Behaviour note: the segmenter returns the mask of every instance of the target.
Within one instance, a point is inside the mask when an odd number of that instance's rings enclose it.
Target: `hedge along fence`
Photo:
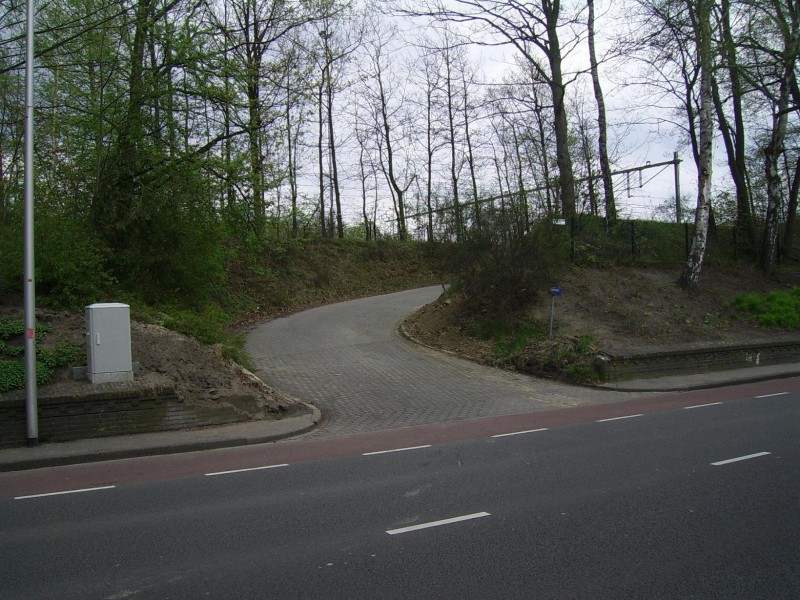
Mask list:
[[[687,223],[668,223],[652,221],[618,220],[612,225],[601,217],[582,215],[568,221],[561,227],[566,247],[563,252],[574,262],[589,265],[614,264],[652,266],[678,266],[683,264],[688,257],[694,233],[694,225]],[[709,232],[705,258],[706,264],[725,264],[746,258],[733,226],[718,226]]]

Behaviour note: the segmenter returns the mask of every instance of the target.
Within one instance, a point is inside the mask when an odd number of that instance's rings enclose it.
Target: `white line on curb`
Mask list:
[[[549,430],[546,428],[540,428],[538,429],[528,430],[492,435],[491,438],[498,438],[512,436],[525,434],[539,432]]]
[[[412,526],[397,529],[387,530],[386,533],[390,535],[395,535],[423,529],[436,527],[474,519],[490,516],[490,513],[486,512],[481,512],[462,516],[450,518],[432,522],[420,524]]]
[[[207,473],[204,475],[209,476],[214,476],[246,472],[269,469],[284,467],[288,466],[288,462],[283,464],[279,464],[263,466],[233,470],[217,472]]]
[[[89,492],[109,489],[113,489],[116,487],[112,485],[110,486],[105,486],[90,488],[79,489],[62,491],[30,495],[20,496],[14,498],[15,500],[19,500],[37,498],[61,495]]]
[[[776,393],[761,395],[755,397],[756,399],[760,399],[779,396],[786,395],[790,392],[778,392],[780,393]]]
[[[696,405],[683,407],[684,410],[688,410],[693,409],[719,405],[724,404],[721,402],[714,402],[710,403]]]
[[[428,448],[432,445],[420,445],[422,446],[409,447],[393,449],[380,451],[369,452],[361,454],[364,456],[370,456],[391,453],[407,451]]]
[[[632,414],[634,415],[629,415],[617,417],[602,419],[595,421],[599,423],[620,420],[634,418],[645,416],[642,414]]]
[[[742,461],[769,455],[772,454],[769,452],[761,452],[752,454],[725,460],[710,463],[711,465],[716,466],[726,465],[727,464]]]

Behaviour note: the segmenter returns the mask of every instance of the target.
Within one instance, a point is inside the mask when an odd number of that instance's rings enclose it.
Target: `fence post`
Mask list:
[[[636,252],[635,229],[635,220],[630,220],[631,246],[631,255],[632,263],[635,263],[636,259],[635,256]]]

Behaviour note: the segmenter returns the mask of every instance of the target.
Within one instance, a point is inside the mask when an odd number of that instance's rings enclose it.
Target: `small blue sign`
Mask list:
[[[557,287],[551,287],[549,290],[549,295],[553,296],[554,297],[558,297],[562,295],[562,291],[561,288]]]

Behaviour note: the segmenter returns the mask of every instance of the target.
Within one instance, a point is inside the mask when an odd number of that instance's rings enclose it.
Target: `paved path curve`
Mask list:
[[[396,331],[400,321],[419,307],[436,299],[442,290],[437,286],[373,297],[320,307],[258,325],[248,333],[245,347],[259,376],[270,385],[302,400],[312,402],[323,410],[323,425],[314,435],[338,435],[482,417],[512,414],[633,398],[634,394],[569,386],[480,365],[419,346],[402,338]]]

